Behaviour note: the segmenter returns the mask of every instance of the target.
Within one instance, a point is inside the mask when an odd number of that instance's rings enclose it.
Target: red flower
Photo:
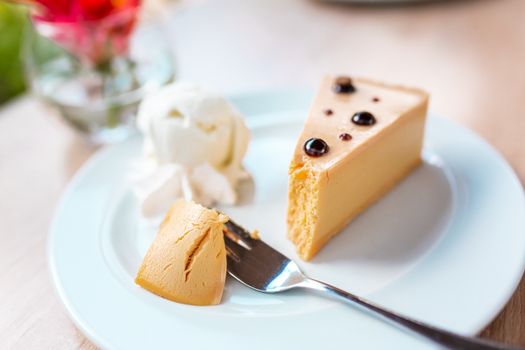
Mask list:
[[[89,64],[96,65],[106,63],[115,56],[127,53],[129,37],[134,27],[140,5],[140,0],[29,0],[32,4],[36,5],[35,11],[32,17],[37,31],[42,35],[54,41],[82,61]]]
[[[25,0],[24,2],[36,5],[38,9],[38,17],[52,21],[72,22],[86,20],[98,20],[104,18],[113,13],[126,9],[139,7],[141,0]]]

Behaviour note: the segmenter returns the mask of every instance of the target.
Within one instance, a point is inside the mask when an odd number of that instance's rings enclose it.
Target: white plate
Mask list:
[[[510,167],[490,146],[469,131],[445,119],[432,116],[428,120],[425,150],[425,163],[390,193],[349,225],[345,231],[330,242],[311,263],[299,263],[308,274],[362,295],[385,306],[415,318],[464,334],[474,334],[488,324],[510,297],[522,275],[525,263],[525,204],[522,187]],[[140,153],[140,140],[136,139],[103,150],[91,159],[75,177],[64,195],[52,227],[49,242],[50,268],[59,296],[73,320],[93,342],[106,349],[211,349],[263,349],[276,348],[319,349],[325,346],[352,348],[421,348],[429,345],[344,304],[301,292],[291,292],[279,295],[266,295],[251,291],[229,278],[222,304],[214,307],[195,307],[177,304],[153,295],[134,284],[133,279],[142,257],[154,235],[154,230],[141,222],[127,179],[132,162]],[[288,160],[311,98],[309,92],[275,92],[234,97],[233,102],[247,115],[254,136],[246,160],[247,167],[254,175],[256,187],[253,200],[239,207],[223,209],[247,228],[260,230],[262,238],[292,258],[297,258],[292,246],[285,238],[285,215]]]

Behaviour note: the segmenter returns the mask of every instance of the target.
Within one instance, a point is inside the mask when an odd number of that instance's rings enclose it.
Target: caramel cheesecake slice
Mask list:
[[[158,234],[146,254],[135,280],[137,284],[157,295],[176,302],[194,305],[212,305],[220,303],[224,288],[226,273],[226,255],[223,235],[224,225],[228,220],[227,216],[194,203],[178,200],[170,209],[160,227]]]
[[[347,77],[325,77],[313,102],[303,130],[299,138],[289,170],[288,234],[302,259],[309,260],[335,235],[340,231],[354,218],[406,176],[421,163],[421,153],[428,100],[428,94],[421,90],[385,84],[365,79],[351,79]]]

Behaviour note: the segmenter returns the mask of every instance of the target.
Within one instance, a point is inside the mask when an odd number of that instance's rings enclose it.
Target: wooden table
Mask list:
[[[181,77],[199,81],[224,92],[231,92],[286,85],[314,87],[322,74],[328,72],[343,72],[425,87],[432,93],[431,110],[457,121],[478,132],[506,157],[523,181],[525,177],[525,1],[453,1],[411,6],[373,7],[330,5],[304,0],[202,0],[189,3],[168,19],[167,34],[176,50]],[[53,212],[64,186],[75,172],[94,151],[33,98],[26,96],[3,108],[0,114],[0,247],[0,348],[31,349],[90,349],[95,348],[70,322],[54,293],[48,277],[46,262],[46,236]],[[525,282],[520,287],[504,310],[481,336],[525,346]]]

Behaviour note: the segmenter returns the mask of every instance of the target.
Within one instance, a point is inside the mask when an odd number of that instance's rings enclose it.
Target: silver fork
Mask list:
[[[228,259],[227,266],[229,274],[243,284],[258,291],[266,293],[277,293],[296,288],[308,289],[326,293],[361,309],[368,310],[376,316],[395,325],[423,336],[449,349],[480,350],[487,349],[521,349],[500,343],[464,336],[447,331],[401,315],[380,306],[355,295],[323,282],[309,278],[303,274],[296,263],[260,240],[252,238],[248,231],[230,220],[226,225],[228,230],[224,233]]]

